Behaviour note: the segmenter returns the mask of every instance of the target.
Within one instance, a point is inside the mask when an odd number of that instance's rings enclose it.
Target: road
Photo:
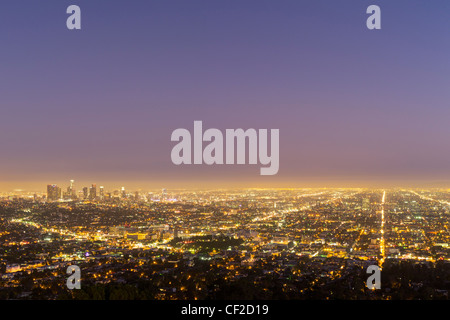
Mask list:
[[[384,190],[383,193],[381,204],[381,230],[380,249],[381,256],[380,263],[380,267],[381,269],[385,260],[385,249],[384,230],[385,219],[384,214],[384,209],[386,193]]]

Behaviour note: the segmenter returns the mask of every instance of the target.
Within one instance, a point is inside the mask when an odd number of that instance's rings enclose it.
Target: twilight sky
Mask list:
[[[75,179],[77,185],[125,185],[130,188],[241,185],[256,186],[357,185],[441,183],[450,180],[450,2],[446,0],[347,1],[297,0],[169,0],[160,1],[70,0],[2,0],[0,4],[0,190],[18,188],[43,190],[48,183],[68,184],[68,179]],[[276,176],[259,176],[260,165],[174,166],[170,159],[172,131],[179,128],[193,129],[193,120],[202,120],[204,128],[255,128],[280,129],[280,170]],[[66,8],[72,4],[80,5],[82,12],[82,31],[69,31],[66,27]],[[380,5],[382,13],[382,30],[366,29],[366,8],[372,4]]]

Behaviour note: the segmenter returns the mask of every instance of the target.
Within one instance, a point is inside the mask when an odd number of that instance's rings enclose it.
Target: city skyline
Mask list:
[[[84,187],[89,187],[94,183],[98,187],[103,186],[108,191],[120,190],[123,186],[128,190],[145,192],[159,190],[166,188],[174,190],[221,190],[244,189],[321,189],[332,188],[355,189],[400,189],[405,188],[422,189],[450,189],[450,181],[436,179],[427,181],[410,181],[406,180],[393,182],[379,181],[348,181],[342,180],[328,181],[324,182],[319,180],[294,183],[282,183],[268,184],[246,181],[237,183],[233,182],[207,183],[209,182],[202,181],[198,183],[191,183],[171,181],[158,181],[145,183],[141,181],[125,181],[119,182],[100,180],[100,183],[93,180],[75,180],[76,190],[80,191]],[[69,180],[53,180],[49,183],[44,181],[31,183],[27,182],[20,183],[16,182],[6,183],[0,183],[0,193],[46,193],[47,185],[56,185],[66,187],[69,185]]]
[[[310,184],[304,185],[287,185],[274,186],[254,185],[222,184],[214,186],[205,185],[185,186],[165,184],[156,184],[152,186],[146,185],[141,185],[113,183],[78,182],[72,179],[57,183],[48,183],[44,185],[39,185],[35,190],[31,189],[12,189],[5,191],[0,189],[0,197],[23,197],[28,198],[43,197],[47,201],[66,201],[103,200],[115,198],[121,198],[134,197],[138,195],[146,197],[152,195],[152,199],[159,199],[160,193],[165,193],[169,197],[179,193],[190,192],[241,192],[255,190],[262,190],[278,192],[279,191],[294,191],[315,190],[319,191],[328,190],[364,190],[368,191],[397,190],[425,190],[450,191],[450,186],[445,183],[441,185],[435,184],[431,185],[421,184],[416,185],[409,183],[390,185],[385,183],[365,185],[359,184],[343,185],[343,183],[314,185]],[[176,197],[170,198],[176,202]],[[53,196],[49,196],[50,192]]]

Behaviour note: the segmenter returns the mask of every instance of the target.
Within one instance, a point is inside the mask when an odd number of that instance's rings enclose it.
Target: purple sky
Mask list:
[[[74,178],[79,186],[90,183],[146,187],[220,185],[278,186],[360,184],[437,182],[450,181],[450,6],[449,0],[423,1],[406,0],[384,1],[217,0],[117,1],[3,0],[0,5],[0,189],[45,187],[47,183],[62,183]],[[171,132],[178,128],[193,129],[193,120],[202,120],[204,128],[280,128],[280,170],[276,176],[259,176],[260,165],[228,166],[174,166],[170,160]],[[72,4],[80,5],[82,12],[82,31],[66,30],[66,8]],[[371,31],[366,28],[366,8],[372,4],[380,5],[382,13],[382,29]]]

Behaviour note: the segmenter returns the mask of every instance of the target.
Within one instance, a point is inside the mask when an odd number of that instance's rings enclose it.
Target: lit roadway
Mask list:
[[[416,192],[412,190],[410,190],[408,191],[416,195],[425,200],[431,201],[438,202],[441,204],[445,205],[450,206],[450,202],[442,200],[440,200],[425,196]]]
[[[385,221],[384,216],[384,211],[385,197],[386,193],[384,190],[383,193],[381,207],[381,230],[380,249],[381,256],[380,265],[381,269],[385,259],[385,249],[384,230],[384,225]]]
[[[450,202],[442,200],[432,198],[418,193],[412,190],[410,190],[408,191],[420,197],[421,199],[426,200],[433,202],[437,202],[441,204],[446,206],[450,206]],[[446,229],[448,234],[450,235],[450,231],[447,224],[444,224],[444,226]]]

